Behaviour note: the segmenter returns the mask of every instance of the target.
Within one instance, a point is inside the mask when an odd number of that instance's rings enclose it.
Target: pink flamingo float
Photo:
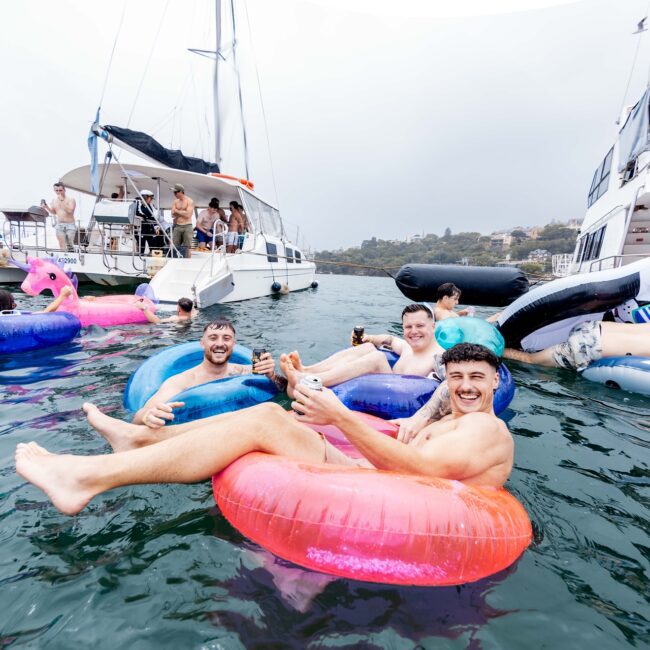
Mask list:
[[[102,326],[110,326],[134,323],[144,323],[148,322],[142,310],[135,304],[143,300],[151,312],[155,311],[157,305],[147,296],[118,294],[96,297],[80,298],[77,293],[77,277],[65,270],[52,259],[28,258],[26,265],[12,259],[13,263],[28,274],[20,288],[29,295],[37,295],[49,288],[56,299],[66,285],[73,291],[56,310],[74,314],[84,327],[94,324]]]

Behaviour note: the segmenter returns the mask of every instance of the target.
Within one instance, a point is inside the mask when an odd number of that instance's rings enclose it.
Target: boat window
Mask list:
[[[285,247],[286,255],[286,262],[289,263],[293,263],[294,261],[293,257],[294,253],[293,249],[289,248],[290,247]]]
[[[607,154],[602,163],[596,171],[594,176],[588,197],[588,208],[609,189],[608,188],[613,154],[613,146]]]
[[[591,259],[591,253],[594,237],[593,233],[587,236],[587,240],[583,254],[582,261],[587,261]]]
[[[301,253],[300,251],[296,249],[295,252],[295,262],[299,264],[301,263]]]
[[[283,233],[282,224],[278,210],[260,200],[251,194],[242,190],[240,194],[245,211],[255,231],[274,236],[282,237]]]
[[[600,257],[600,255],[603,243],[605,231],[606,229],[606,225],[599,229],[599,230],[596,234],[594,246],[593,251],[592,259],[596,259]]]
[[[580,238],[580,242],[578,252],[575,259],[578,264],[582,261],[582,255],[584,251],[585,245],[587,238],[588,237],[584,236]]]
[[[278,262],[277,252],[278,253],[276,244],[268,242],[266,242],[267,261],[272,263],[273,262]]]

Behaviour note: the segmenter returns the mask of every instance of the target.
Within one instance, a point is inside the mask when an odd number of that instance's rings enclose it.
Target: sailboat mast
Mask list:
[[[214,123],[215,153],[215,162],[221,167],[222,158],[221,157],[221,122],[219,110],[219,71],[221,55],[221,40],[222,36],[221,29],[221,0],[215,0],[215,32],[216,42],[214,71],[213,90]]]

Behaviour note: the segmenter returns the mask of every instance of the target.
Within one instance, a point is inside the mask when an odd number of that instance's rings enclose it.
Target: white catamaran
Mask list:
[[[92,146],[104,142],[107,149],[104,163],[85,165],[63,175],[61,180],[67,188],[96,196],[92,214],[86,223],[79,222],[74,242],[66,251],[59,248],[50,215],[39,206],[0,209],[5,216],[0,243],[0,283],[21,281],[25,273],[11,263],[12,259],[23,264],[28,257],[53,257],[76,274],[80,280],[111,286],[149,280],[156,296],[162,303],[174,303],[181,297],[192,297],[199,307],[314,287],[315,264],[307,258],[303,249],[289,239],[278,209],[260,197],[249,179],[222,174],[220,169],[222,136],[218,86],[221,65],[236,66],[235,9],[233,0],[224,9],[231,12],[225,21],[221,2],[216,0],[217,34],[215,51],[193,50],[214,60],[215,146],[215,163],[183,155],[180,151],[167,149],[145,133],[95,122],[92,128]],[[222,221],[216,221],[211,251],[192,250],[188,259],[173,244],[165,217],[175,198],[171,188],[180,183],[195,204],[195,217],[215,196],[227,213],[231,201],[241,205],[248,221],[246,233],[240,236],[236,252],[227,252],[219,227],[226,228]],[[141,218],[137,216],[137,205],[146,189],[154,194],[157,245],[141,246]],[[136,154],[144,162],[131,164],[119,160],[118,149]],[[233,28],[232,42],[222,46],[222,27],[225,23]],[[239,91],[243,142],[246,149],[246,139],[241,98]],[[244,150],[246,173],[248,177],[248,153]],[[107,198],[119,187],[119,198]]]

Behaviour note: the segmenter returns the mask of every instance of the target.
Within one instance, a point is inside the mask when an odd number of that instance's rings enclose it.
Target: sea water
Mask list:
[[[35,440],[50,451],[81,454],[109,454],[108,444],[87,425],[80,407],[88,399],[113,416],[125,417],[120,395],[131,372],[147,357],[166,346],[198,338],[205,323],[220,315],[234,320],[240,344],[268,349],[274,355],[297,349],[309,363],[347,345],[353,326],[363,323],[368,333],[400,333],[400,311],[408,303],[390,279],[325,275],[316,290],[209,308],[188,328],[151,325],[89,330],[71,345],[0,362],[0,549],[0,644],[14,647],[89,648],[323,648],[597,648],[646,647],[650,642],[650,548],[648,508],[650,501],[650,406],[646,398],[587,382],[569,371],[509,364],[518,388],[514,400],[504,416],[515,438],[515,466],[507,486],[528,510],[535,529],[535,541],[514,566],[478,583],[446,588],[397,587],[332,578],[280,561],[232,529],[214,505],[210,484],[140,486],[117,489],[97,498],[75,518],[57,513],[43,493],[14,474],[13,453],[17,443]],[[20,308],[45,306],[48,299],[27,297],[15,291]],[[478,317],[491,311],[479,308]]]

